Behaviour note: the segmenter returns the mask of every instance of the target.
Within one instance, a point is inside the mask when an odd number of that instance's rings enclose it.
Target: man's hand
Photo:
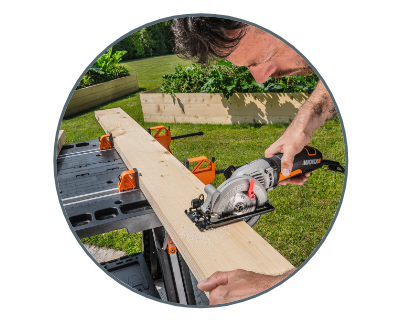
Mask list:
[[[267,158],[279,153],[283,153],[281,161],[281,172],[284,177],[289,176],[292,170],[294,157],[310,142],[312,134],[321,126],[336,115],[336,110],[328,92],[320,80],[315,89],[309,98],[299,110],[297,115],[282,136],[265,151],[265,156]],[[303,185],[311,174],[307,173],[304,175],[283,181],[279,185],[292,184]]]
[[[276,154],[283,153],[281,160],[281,172],[284,177],[289,176],[293,166],[293,162],[295,155],[302,151],[302,149],[311,141],[311,136],[308,136],[304,131],[300,130],[294,126],[291,127],[289,126],[282,136],[265,151],[265,157],[269,158]],[[305,183],[310,175],[310,173],[305,173],[307,174],[290,179],[280,182],[279,185],[292,184],[301,185]]]
[[[280,276],[269,276],[248,271],[242,270],[236,270],[228,272],[216,272],[207,279],[201,282],[197,285],[200,290],[210,292],[209,299],[211,305],[227,303],[244,299],[268,289],[282,280],[292,273],[296,269],[293,269]]]

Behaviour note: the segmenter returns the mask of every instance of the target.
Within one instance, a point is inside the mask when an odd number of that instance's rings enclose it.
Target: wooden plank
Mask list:
[[[185,115],[186,117],[199,116],[253,116],[257,115],[265,120],[268,120],[268,116],[289,116],[297,114],[300,105],[288,105],[285,107],[269,106],[259,105],[254,103],[254,104],[248,106],[244,105],[242,106],[234,104],[231,104],[229,108],[222,108],[217,104],[187,104],[183,107],[176,104],[147,104],[146,108],[142,111],[146,114],[161,115]]]
[[[164,104],[160,103],[162,104],[147,104],[146,107],[145,112],[149,114],[170,115],[181,115],[185,114],[184,110],[177,104]]]
[[[240,222],[205,232],[200,232],[185,214],[184,210],[189,208],[192,200],[204,192],[204,185],[172,155],[127,114],[120,108],[95,111],[96,118],[106,132],[111,131],[113,135],[115,147],[129,169],[136,168],[141,173],[140,186],[142,191],[176,245],[198,281],[205,279],[216,271],[226,271],[242,269],[270,275],[280,275],[293,268],[291,264],[249,226],[244,222]]]
[[[294,116],[280,115],[282,116],[269,116],[267,120],[258,117],[254,115],[242,116],[216,116],[212,115],[206,116],[197,116],[189,117],[185,115],[184,116],[174,115],[166,115],[148,114],[144,113],[144,118],[146,122],[152,122],[175,123],[185,123],[202,124],[206,123],[211,124],[242,124],[246,123],[250,124],[253,123],[264,124],[285,123],[289,123],[293,120]]]
[[[67,117],[82,111],[98,106],[102,104],[118,98],[123,97],[131,93],[138,91],[138,85],[137,80],[123,85],[111,88],[99,93],[93,94],[95,95],[85,96],[79,99],[71,100],[63,117]]]
[[[227,124],[240,123],[258,123],[262,124],[279,123],[288,123],[292,121],[298,110],[301,104],[296,105],[289,103],[280,107],[276,105],[262,105],[260,102],[256,103],[252,103],[240,105],[237,103],[231,103],[229,107],[223,107],[217,104],[188,104],[182,105],[174,104],[147,104],[143,109],[144,119],[148,122],[174,122]]]
[[[185,123],[202,124],[206,123],[213,124],[232,124],[231,116],[200,116],[190,117],[184,116],[166,115],[148,114],[144,113],[144,118],[146,122],[152,122],[175,123]],[[253,123],[253,120],[248,122],[240,122],[243,123]]]
[[[56,158],[58,157],[59,153],[61,150],[61,149],[65,142],[66,138],[64,130],[60,130],[58,136],[57,147],[56,154]]]
[[[133,81],[135,82],[124,83],[120,85],[105,89],[101,91],[98,91],[89,95],[84,96],[77,99],[71,100],[68,105],[68,108],[73,108],[76,106],[80,105],[106,97],[116,93],[119,92],[127,90],[130,88],[137,90],[138,89],[138,85],[137,81]]]
[[[176,100],[184,104],[188,103],[195,104],[219,104],[223,103],[227,104],[241,103],[239,104],[254,102],[258,102],[265,104],[276,105],[291,102],[295,104],[299,103],[302,104],[305,102],[309,95],[305,93],[239,93],[232,96],[229,103],[221,93],[177,93],[172,96],[170,94],[162,93],[157,93],[158,87],[140,94],[142,102],[147,103],[176,103]]]
[[[146,92],[140,94],[141,102],[145,121],[149,122],[158,119],[157,121],[168,122],[207,123],[219,123],[224,124],[241,123],[256,123],[269,124],[274,123],[291,122],[297,113],[302,104],[306,101],[309,95],[304,93],[241,93],[233,95],[229,103],[221,94],[199,93],[175,94],[173,98],[168,94],[154,93]],[[220,123],[217,119],[221,119]]]
[[[127,83],[137,81],[137,75],[132,75],[130,76],[129,76],[113,80],[103,83],[98,84],[84,88],[76,90],[71,98],[71,100],[77,99],[82,97],[88,95],[111,88],[117,86]]]
[[[217,104],[221,103],[222,99],[224,99],[222,94],[197,93],[187,93],[189,94],[178,93],[173,96],[169,94],[165,93],[141,93],[140,95],[142,103],[163,103],[176,104],[178,99],[182,103],[197,103],[201,104],[206,103],[212,103]]]

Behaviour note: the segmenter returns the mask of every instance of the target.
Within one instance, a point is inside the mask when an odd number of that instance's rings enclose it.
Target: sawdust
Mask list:
[[[184,231],[180,233],[180,237],[183,239],[193,241],[200,243],[211,244],[211,242],[210,238],[205,232],[199,233],[189,233],[185,231]]]
[[[224,235],[231,235],[236,230],[234,226],[232,225],[228,225],[226,226],[220,227],[216,229],[210,230],[205,231],[197,233],[192,233],[184,231],[179,233],[179,234],[183,239],[198,242],[200,243],[211,244],[211,240],[215,234],[216,233],[219,235],[223,234]]]
[[[236,229],[232,223],[231,225],[229,225],[223,226],[213,230],[214,231],[220,233],[220,234],[231,235]]]

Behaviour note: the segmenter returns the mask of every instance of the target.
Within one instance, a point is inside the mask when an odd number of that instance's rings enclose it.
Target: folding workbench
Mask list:
[[[167,301],[195,306],[196,302],[189,268],[176,248],[170,245],[170,239],[156,215],[140,189],[139,178],[141,172],[134,171],[136,185],[134,189],[120,192],[117,188],[121,173],[128,170],[118,153],[114,148],[99,150],[99,140],[92,140],[63,146],[57,158],[57,174],[60,196],[68,219],[74,231],[80,239],[120,229],[125,228],[129,234],[142,231],[143,252],[126,256],[115,260],[102,263],[101,266],[111,274],[135,290],[160,299],[160,296],[153,282],[163,280]]]

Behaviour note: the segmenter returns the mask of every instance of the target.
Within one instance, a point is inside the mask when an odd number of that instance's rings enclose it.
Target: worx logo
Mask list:
[[[310,165],[317,164],[319,163],[321,159],[310,159],[308,160],[303,160],[303,165]]]

